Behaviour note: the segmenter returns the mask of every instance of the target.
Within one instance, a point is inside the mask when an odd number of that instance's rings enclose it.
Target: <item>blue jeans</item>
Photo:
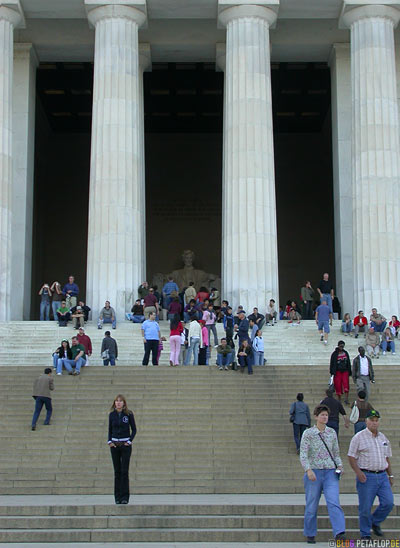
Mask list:
[[[333,314],[332,302],[332,298],[331,294],[322,294],[321,300],[321,304],[325,299],[327,305],[329,308],[330,313]]]
[[[101,329],[104,323],[107,323],[112,324],[112,328],[115,329],[116,329],[116,319],[112,320],[111,318],[104,318],[103,320],[99,318],[98,323],[98,328]]]
[[[75,360],[71,359],[64,358],[60,359],[60,357],[57,362],[57,373],[62,373],[62,368],[64,365],[65,369],[69,372],[72,372],[74,365],[75,367],[75,371],[80,372],[81,367],[85,365],[86,364],[86,360],[81,357],[75,363]]]
[[[293,430],[294,440],[296,445],[296,449],[299,450],[300,448],[300,444],[302,436],[305,430],[308,428],[307,425],[293,423]]]
[[[126,318],[134,323],[142,323],[144,320],[144,315],[134,315],[131,313],[127,313],[126,316]]]
[[[111,355],[110,354],[108,359],[103,359],[103,364],[104,366],[108,366],[110,364],[111,366],[115,366],[115,356]]]
[[[394,341],[389,341],[383,340],[381,344],[382,349],[385,353],[387,350],[389,345],[389,350],[393,353],[395,353],[395,345]]]
[[[251,355],[249,356],[239,356],[239,363],[241,368],[244,369],[247,365],[248,370],[248,374],[252,374],[253,373],[252,364],[252,357]]]
[[[190,363],[191,355],[193,351],[194,358],[193,365],[198,365],[198,358],[200,342],[200,339],[191,337],[189,346],[188,346],[184,365],[189,365]]]
[[[364,421],[359,421],[354,424],[354,434],[356,434],[361,431],[365,429],[366,427],[366,422]]]
[[[353,327],[353,323],[351,322],[348,323],[342,322],[341,331],[344,333],[351,333]]]
[[[49,321],[50,319],[50,301],[41,301],[40,304],[40,321],[45,321],[43,320]]]
[[[379,525],[384,521],[391,511],[394,503],[392,491],[387,473],[385,472],[379,474],[364,472],[367,479],[366,483],[361,483],[357,478],[356,484],[359,500],[359,523],[361,536],[370,536],[372,525]],[[372,515],[371,510],[376,495],[379,500],[379,505]]]
[[[54,369],[57,369],[57,365],[59,357],[58,353],[55,352],[52,357],[53,357],[53,365]]]
[[[379,325],[378,326],[375,322],[371,321],[371,327],[373,327],[376,333],[377,332],[383,332],[386,327],[387,323],[388,322],[384,322]]]
[[[52,407],[51,398],[40,396],[36,396],[35,399],[35,408],[34,413],[32,419],[32,426],[35,426],[41,412],[43,405],[45,405],[46,409],[46,413],[45,424],[49,424],[52,413]]]
[[[254,364],[256,366],[262,366],[264,363],[264,352],[257,351],[253,350],[253,354]]]
[[[225,355],[218,353],[217,356],[217,364],[219,367],[223,367],[227,366],[231,364],[233,360],[233,354],[231,351],[229,354],[225,354]]]
[[[332,527],[334,537],[340,533],[345,532],[345,517],[339,501],[339,481],[334,469],[313,469],[317,479],[313,482],[308,479],[307,474],[304,475],[304,484],[306,501],[306,505],[304,519],[304,536],[316,537],[317,529],[317,514],[320,498],[323,491],[325,497],[329,516]]]
[[[61,302],[59,301],[55,301],[53,300],[51,304],[52,305],[53,317],[54,321],[57,321],[58,319],[57,315],[57,311],[60,307],[61,306]]]

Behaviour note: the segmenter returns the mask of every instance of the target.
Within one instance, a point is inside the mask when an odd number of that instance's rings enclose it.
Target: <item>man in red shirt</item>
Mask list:
[[[148,320],[150,315],[150,313],[155,312],[157,317],[159,315],[159,311],[157,298],[154,294],[154,289],[151,287],[148,294],[143,298],[144,314],[146,320]]]
[[[353,322],[355,333],[355,338],[358,338],[359,332],[360,331],[361,331],[366,334],[366,328],[368,324],[367,318],[364,315],[363,311],[361,309],[358,313],[358,315],[354,318]]]
[[[83,327],[79,327],[77,338],[80,345],[81,344],[85,349],[85,353],[87,358],[86,360],[86,364],[84,365],[88,366],[89,364],[89,359],[88,359],[92,354],[92,344],[91,340],[89,336],[85,334],[85,331]]]

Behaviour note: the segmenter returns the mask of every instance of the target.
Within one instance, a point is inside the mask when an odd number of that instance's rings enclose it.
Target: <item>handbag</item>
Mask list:
[[[105,349],[102,353],[101,356],[103,360],[108,360],[110,358],[109,353],[109,349]]]
[[[293,413],[290,416],[290,423],[293,423],[295,419],[296,405],[297,402],[295,402],[294,407]]]
[[[353,424],[357,423],[359,419],[359,409],[357,405],[357,403],[355,400],[349,419],[349,421]]]

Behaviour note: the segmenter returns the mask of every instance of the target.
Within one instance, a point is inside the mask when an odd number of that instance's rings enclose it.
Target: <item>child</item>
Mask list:
[[[157,357],[157,364],[158,366],[159,362],[162,350],[163,350],[163,341],[166,341],[166,339],[163,335],[159,341]]]
[[[202,326],[201,330],[202,336],[202,345],[199,352],[199,365],[208,365],[208,357],[209,337],[209,333],[207,328],[205,324],[205,320],[200,320],[200,322],[199,322]]]
[[[261,330],[257,330],[256,336],[253,341],[253,346],[254,364],[255,366],[259,366],[264,365],[264,343]]]

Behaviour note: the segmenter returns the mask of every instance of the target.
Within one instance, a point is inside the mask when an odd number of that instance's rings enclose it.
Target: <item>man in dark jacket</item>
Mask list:
[[[334,385],[339,402],[341,400],[341,396],[344,392],[345,398],[345,404],[349,404],[348,398],[349,388],[349,376],[351,376],[351,364],[349,354],[344,348],[345,344],[344,341],[340,340],[334,352],[332,353],[330,361],[330,374],[334,376]]]
[[[54,381],[51,368],[45,368],[44,373],[35,380],[33,387],[33,397],[35,400],[35,408],[32,420],[32,431],[36,430],[36,424],[43,406],[44,404],[46,408],[46,416],[44,424],[49,426],[52,413],[52,405],[50,391],[54,390]]]
[[[329,419],[326,426],[333,428],[336,432],[337,436],[339,435],[339,413],[343,416],[345,427],[348,428],[350,423],[345,410],[340,402],[332,396],[334,395],[333,389],[330,388],[326,390],[326,396],[320,403],[320,405],[326,405],[330,411],[329,415]]]
[[[106,366],[110,365],[115,367],[115,361],[118,356],[118,348],[117,343],[115,339],[111,337],[110,331],[106,331],[105,336],[102,342],[101,350],[101,354],[103,359],[103,365]]]
[[[370,382],[374,383],[374,372],[371,359],[365,355],[365,348],[361,346],[358,348],[359,354],[353,361],[352,372],[353,381],[356,385],[358,392],[362,390],[366,393],[365,401],[368,401],[369,396],[370,392]]]

